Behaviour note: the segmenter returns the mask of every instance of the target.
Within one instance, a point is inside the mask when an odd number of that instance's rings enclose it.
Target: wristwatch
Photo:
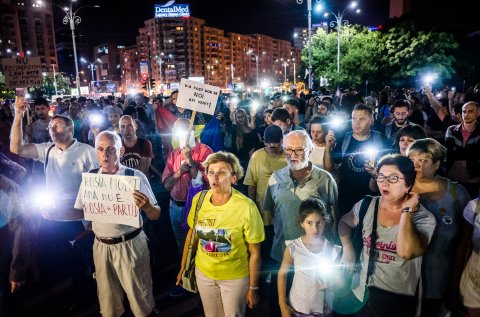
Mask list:
[[[416,213],[418,210],[419,209],[415,210],[411,207],[406,207],[402,209],[402,211],[403,213],[412,214],[412,215]]]

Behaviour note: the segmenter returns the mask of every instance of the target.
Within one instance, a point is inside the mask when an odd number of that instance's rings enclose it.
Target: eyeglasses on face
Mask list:
[[[401,179],[405,179],[404,178],[397,175],[398,174],[393,174],[386,176],[382,174],[380,174],[376,177],[376,181],[379,183],[382,183],[386,181],[391,184],[394,184],[398,182],[400,178]]]
[[[298,156],[303,155],[307,149],[308,148],[304,148],[290,149],[286,148],[282,150],[284,151],[284,153],[288,155],[292,155],[292,153],[294,153]]]

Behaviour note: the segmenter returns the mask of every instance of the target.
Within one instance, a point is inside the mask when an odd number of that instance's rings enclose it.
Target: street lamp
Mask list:
[[[308,20],[308,75],[309,73],[308,86],[310,90],[312,87],[312,60],[311,39],[311,34],[312,24],[311,20],[312,4],[312,0],[307,0]],[[302,4],[304,0],[296,0],[297,4]],[[321,3],[321,0],[314,0],[318,3]]]
[[[336,14],[331,10],[320,5],[317,7],[319,11],[323,10],[327,11],[324,16],[328,18],[328,12],[334,16],[335,20],[330,22],[330,28],[336,26],[337,30],[337,76],[340,72],[340,41],[341,25],[347,26],[350,24],[349,21],[344,19],[345,14],[346,14],[348,9],[355,9],[358,4],[355,0],[346,7],[342,11],[338,10]],[[360,13],[360,9],[356,9],[356,14]]]
[[[162,65],[164,62],[163,58],[164,54],[165,53],[161,52],[160,55],[156,55],[156,61],[159,66],[159,78],[160,88],[161,90],[162,76]]]
[[[51,4],[61,9],[65,14],[63,20],[63,24],[69,24],[72,35],[72,40],[74,55],[76,75],[76,86],[79,97],[80,95],[80,81],[78,64],[76,48],[75,35],[75,24],[79,25],[81,21],[81,17],[77,15],[80,10],[87,7],[93,7],[97,8],[101,6],[96,5],[92,6],[83,6],[73,11],[73,3],[77,0],[70,0],[70,7],[62,7],[54,3]]]
[[[247,50],[247,55],[253,55],[255,57],[256,67],[256,85],[258,88],[259,84],[259,55],[257,54],[253,54],[253,50],[249,50],[248,52]],[[262,55],[264,55],[266,54],[265,50],[263,53],[262,51]]]
[[[93,92],[94,84],[94,79],[95,81],[94,74],[94,70],[96,70],[96,63],[101,63],[101,61],[98,57],[96,60],[92,61],[88,61],[84,58],[80,58],[80,61],[85,64],[87,64],[87,67],[90,69],[91,73],[91,88]]]

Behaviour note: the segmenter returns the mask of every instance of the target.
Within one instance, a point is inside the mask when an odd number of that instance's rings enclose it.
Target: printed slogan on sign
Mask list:
[[[2,59],[2,63],[5,79],[5,83],[6,87],[10,89],[21,88],[34,87],[38,87],[42,86],[42,66],[40,57],[19,57],[15,58],[6,58]]]
[[[219,87],[212,86],[184,78],[182,78],[180,84],[179,92],[176,104],[181,107],[195,111],[208,114],[213,115],[215,110],[217,101],[221,91]]]
[[[80,190],[82,196],[84,214],[85,220],[128,225],[136,227],[140,227],[140,216],[138,207],[135,205],[132,193],[140,188],[140,179],[135,176],[124,176],[100,174],[82,173],[82,184]]]

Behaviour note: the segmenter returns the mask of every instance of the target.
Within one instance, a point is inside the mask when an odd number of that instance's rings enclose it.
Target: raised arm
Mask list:
[[[15,102],[15,114],[11,130],[11,134],[10,151],[13,153],[25,158],[38,159],[39,155],[37,149],[34,144],[23,144],[22,119],[26,109],[27,103],[23,98],[17,98]]]
[[[323,161],[324,169],[327,171],[331,172],[334,168],[334,164],[332,158],[332,151],[336,141],[334,132],[330,130],[326,136],[325,139],[326,143]]]
[[[413,213],[402,212],[397,239],[397,254],[404,259],[407,260],[413,259],[424,254],[428,245],[428,238],[424,235],[417,231],[413,219]],[[411,191],[407,200],[403,203],[402,208],[409,207],[418,212],[419,206],[418,199],[419,195]]]

